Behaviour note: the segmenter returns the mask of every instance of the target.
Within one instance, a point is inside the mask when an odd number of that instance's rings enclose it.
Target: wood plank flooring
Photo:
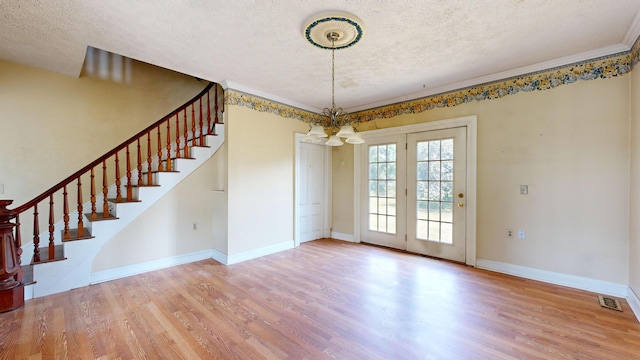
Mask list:
[[[541,283],[381,248],[332,240],[319,240],[304,244],[299,248],[230,266],[208,260],[99,284],[28,301],[24,308],[0,315],[0,359],[640,359],[640,327],[626,301],[622,301],[624,313],[599,307],[596,294]]]

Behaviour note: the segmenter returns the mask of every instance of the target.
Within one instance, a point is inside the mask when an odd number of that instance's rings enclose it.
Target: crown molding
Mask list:
[[[635,16],[630,25],[624,37],[622,42],[630,48],[632,47],[640,36],[640,10]]]

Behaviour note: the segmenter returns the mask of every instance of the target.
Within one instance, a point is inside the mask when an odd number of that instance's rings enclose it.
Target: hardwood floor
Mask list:
[[[212,260],[203,261],[95,285],[28,301],[24,308],[0,315],[0,359],[418,359],[640,359],[640,327],[626,301],[622,301],[624,313],[599,307],[596,294],[532,281],[376,247],[331,240],[319,240],[304,244],[299,248],[227,267]]]

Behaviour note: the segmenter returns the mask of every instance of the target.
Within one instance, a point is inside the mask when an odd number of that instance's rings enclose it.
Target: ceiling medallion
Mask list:
[[[330,146],[339,146],[344,144],[340,138],[346,138],[346,142],[352,144],[359,144],[364,143],[364,139],[355,130],[353,126],[357,121],[352,120],[350,116],[340,108],[335,107],[335,50],[347,48],[360,41],[364,33],[362,21],[353,15],[341,13],[342,14],[316,17],[309,21],[304,31],[305,38],[313,45],[322,49],[331,50],[332,79],[331,86],[331,108],[325,108],[321,114],[321,120],[311,123],[312,127],[303,140],[305,142],[323,144]]]
[[[349,47],[359,42],[364,34],[365,29],[361,20],[353,15],[345,13],[335,13],[333,14],[316,16],[309,20],[306,25],[304,31],[305,38],[313,45],[323,49],[331,50],[333,45],[331,41],[327,39],[327,33],[334,32],[339,35],[339,39],[335,41],[335,50]]]

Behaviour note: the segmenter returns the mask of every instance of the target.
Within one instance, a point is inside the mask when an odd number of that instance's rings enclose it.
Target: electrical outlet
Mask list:
[[[520,185],[520,194],[523,195],[527,195],[528,193],[528,185]]]
[[[526,239],[526,234],[525,230],[518,230],[518,239],[522,240]]]
[[[193,230],[197,230],[198,226],[198,225],[195,221],[192,225]]]
[[[512,229],[507,229],[507,237],[508,239],[512,239],[514,236],[514,230]]]

